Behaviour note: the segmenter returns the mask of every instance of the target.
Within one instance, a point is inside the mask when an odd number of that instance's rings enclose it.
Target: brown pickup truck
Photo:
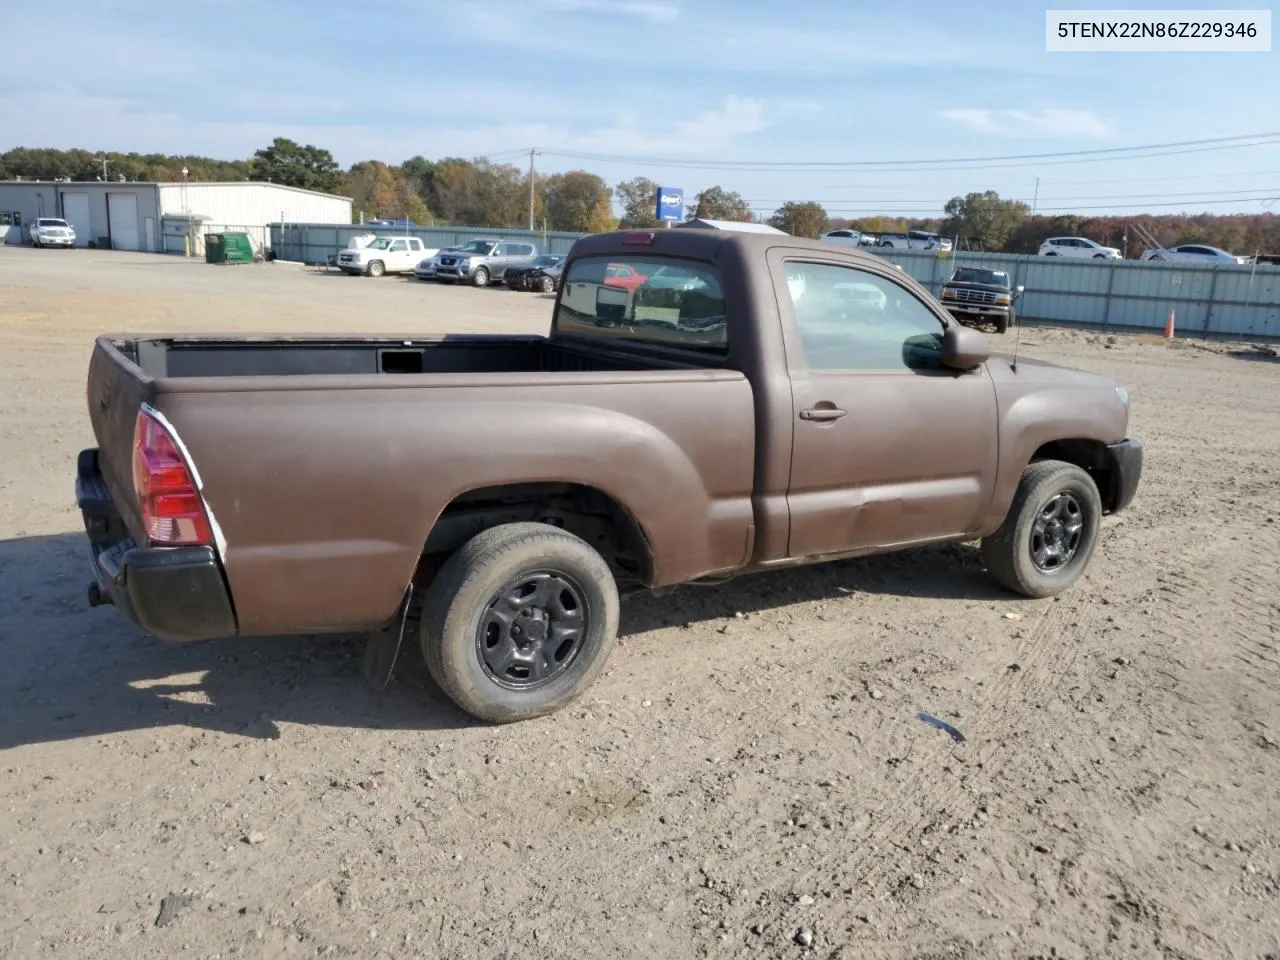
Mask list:
[[[587,236],[569,253],[548,336],[449,335],[433,338],[164,336],[100,336],[89,366],[86,401],[98,446],[80,453],[76,490],[93,554],[92,603],[116,603],[142,630],[168,640],[341,631],[379,637],[384,683],[407,625],[417,622],[427,668],[451,698],[478,718],[505,722],[549,713],[577,697],[600,672],[615,640],[621,593],[943,542],[976,540],[995,580],[1030,598],[1058,594],[1078,579],[1094,552],[1102,518],[1129,505],[1140,479],[1143,447],[1127,436],[1128,396],[1104,377],[1039,362],[991,357],[983,334],[958,324],[925,289],[885,261],[855,249],[773,235],[675,229]]]

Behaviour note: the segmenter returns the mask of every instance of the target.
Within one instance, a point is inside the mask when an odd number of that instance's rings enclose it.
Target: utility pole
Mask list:
[[[1038,201],[1038,197],[1039,177],[1036,177],[1031,214],[1034,217]]]
[[[529,153],[529,195],[528,218],[528,228],[530,232],[535,232],[535,176],[534,157],[537,152],[535,148],[530,148]]]

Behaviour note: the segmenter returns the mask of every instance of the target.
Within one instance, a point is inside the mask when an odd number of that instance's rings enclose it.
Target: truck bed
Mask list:
[[[372,374],[514,373],[674,369],[690,369],[690,363],[611,351],[606,348],[569,346],[541,336],[486,335],[449,335],[438,338],[406,339],[355,338],[211,338],[115,339],[111,345],[153,379]]]

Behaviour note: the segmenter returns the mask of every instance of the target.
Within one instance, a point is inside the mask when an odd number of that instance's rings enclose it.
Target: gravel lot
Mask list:
[[[116,611],[86,607],[86,553],[73,495],[74,455],[92,442],[83,396],[92,336],[109,331],[542,331],[549,303],[540,296],[347,277],[284,264],[219,267],[151,255],[0,249],[0,810],[0,957],[429,957],[1258,958],[1280,956],[1280,361],[1233,347],[1027,328],[1025,354],[1105,372],[1130,386],[1133,432],[1147,443],[1147,472],[1132,511],[1107,522],[1089,575],[1056,602],[1015,599],[990,585],[970,545],[850,562],[629,600],[611,668],[577,707],[544,720],[498,729],[469,722],[432,688],[414,645],[385,694],[363,689],[359,638],[244,639],[175,649],[139,635]],[[948,719],[965,733],[961,744],[917,719],[920,710]]]

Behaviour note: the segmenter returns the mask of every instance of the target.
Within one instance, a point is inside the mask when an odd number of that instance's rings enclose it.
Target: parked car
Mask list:
[[[836,229],[823,234],[821,240],[842,245],[866,247],[875,245],[877,238],[859,231],[850,229]]]
[[[75,246],[76,236],[74,229],[68,221],[58,218],[46,218],[42,217],[30,222],[28,229],[28,237],[31,244],[36,247],[57,247],[70,248]]]
[[[504,276],[505,283],[512,290],[524,291],[535,290],[545,293],[551,293],[555,291],[556,268],[564,262],[564,256],[544,254],[536,257],[528,265],[508,267]]]
[[[903,234],[881,234],[875,242],[875,246],[900,249],[937,250],[946,251],[952,250],[953,245],[951,240],[936,233],[918,230],[910,230]]]
[[[462,245],[459,250],[437,255],[434,266],[435,277],[438,281],[451,282],[458,281],[469,282],[478,287],[485,287],[491,282],[500,282],[508,268],[528,266],[538,255],[536,246],[531,242],[476,239]]]
[[[1038,256],[1102,259],[1122,259],[1122,253],[1118,248],[1104,246],[1085,237],[1056,237],[1046,239],[1037,250]]]
[[[1250,263],[1250,258],[1231,254],[1219,248],[1197,244],[1184,244],[1169,248],[1147,249],[1139,259],[1150,261],[1163,261],[1235,264],[1240,265]]]
[[[989,323],[994,325],[998,333],[1002,334],[1016,322],[1015,303],[1025,288],[1020,285],[1013,290],[1008,272],[972,267],[958,267],[941,289],[939,299],[951,315],[964,324]]]
[[[429,338],[104,335],[96,339],[88,369],[85,401],[96,444],[77,458],[76,496],[94,560],[89,603],[112,603],[149,634],[173,640],[368,631],[367,671],[384,684],[411,623],[430,673],[460,708],[491,722],[515,721],[553,712],[579,697],[600,673],[616,640],[620,594],[938,543],[980,540],[985,567],[999,584],[1026,597],[1060,595],[1081,577],[1098,545],[1103,517],[1126,509],[1139,486],[1144,447],[1128,436],[1129,402],[1125,388],[1105,377],[1043,362],[992,357],[985,335],[957,323],[921,285],[873,254],[794,237],[676,229],[584,235],[571,248],[547,335],[448,334]],[[644,274],[666,266],[671,288],[629,289],[605,283],[611,264]],[[881,308],[849,324],[845,285],[873,287]]]
[[[435,281],[435,263],[436,257],[443,253],[460,250],[463,245],[459,244],[445,247],[422,259],[413,270],[416,278],[422,281]]]
[[[426,257],[433,255],[436,251],[425,248],[421,240],[415,237],[392,237],[382,236],[361,247],[340,251],[335,264],[348,275],[378,277],[388,274],[413,272],[418,264]]]

